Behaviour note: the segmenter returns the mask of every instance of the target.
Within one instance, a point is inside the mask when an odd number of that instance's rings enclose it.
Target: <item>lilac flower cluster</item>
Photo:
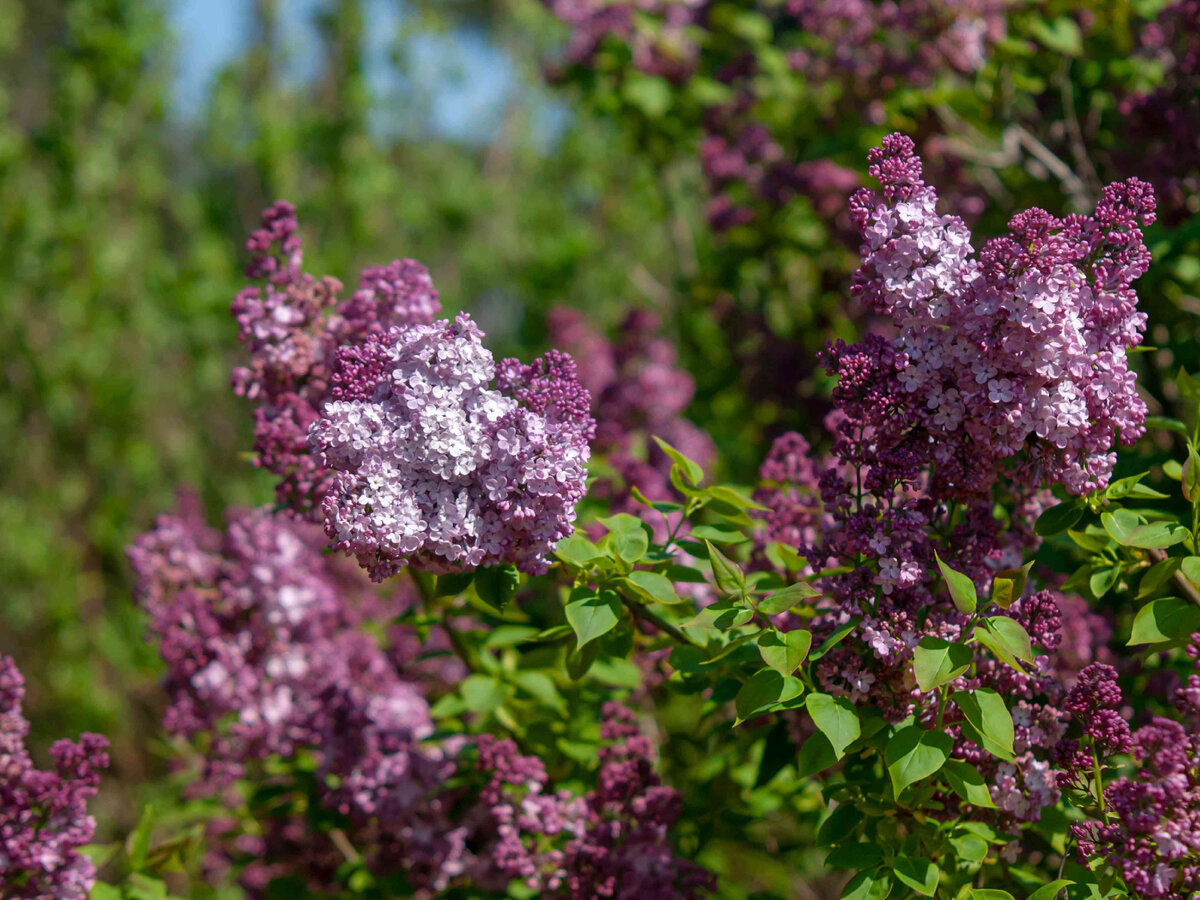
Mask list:
[[[894,134],[871,154],[871,172],[883,185],[882,196],[863,189],[851,199],[852,214],[864,238],[863,263],[855,277],[855,293],[893,321],[899,335],[889,344],[862,345],[853,354],[876,354],[890,398],[902,401],[911,430],[883,437],[901,453],[928,457],[935,466],[930,490],[933,496],[967,498],[988,490],[1008,459],[1016,461],[1015,481],[1031,487],[1061,483],[1077,494],[1107,483],[1116,456],[1110,450],[1117,435],[1127,444],[1144,433],[1145,404],[1138,396],[1125,352],[1140,343],[1145,324],[1132,283],[1146,271],[1150,258],[1139,227],[1154,221],[1154,199],[1150,186],[1135,179],[1107,186],[1093,216],[1057,219],[1036,208],[1013,217],[1010,236],[989,241],[976,258],[968,229],[960,218],[936,213],[937,191],[923,182],[911,139]],[[852,362],[847,350],[832,352],[831,369],[839,372]]]
[[[1078,490],[1107,481],[1115,432],[1136,435],[1145,411],[1124,361],[1125,347],[1138,341],[1143,324],[1130,283],[1147,265],[1138,225],[1153,213],[1147,187],[1135,181],[1108,189],[1095,216],[1055,220],[1037,210],[1014,219],[1015,236],[990,242],[976,260],[962,220],[934,212],[935,193],[923,183],[911,141],[897,134],[871,155],[872,174],[885,184],[881,195],[858,192],[851,205],[865,240],[856,291],[893,321],[892,337],[873,334],[854,346],[831,344],[823,360],[836,381],[826,425],[834,437],[829,459],[817,464],[799,434],[781,437],[762,467],[763,538],[795,546],[815,571],[838,565],[848,570],[821,580],[826,596],[806,625],[818,640],[855,619],[855,638],[842,641],[813,666],[820,690],[877,708],[893,723],[915,714],[925,727],[943,726],[955,739],[954,756],[974,764],[991,784],[994,802],[1007,823],[1035,820],[1060,797],[1057,751],[1073,712],[1088,707],[1098,747],[1121,749],[1123,720],[1110,708],[1086,706],[1097,695],[1109,627],[1082,602],[1048,589],[1020,598],[1007,610],[1041,652],[1024,672],[982,654],[951,690],[991,689],[1014,702],[1015,760],[1002,761],[968,739],[953,705],[943,719],[914,682],[913,651],[923,637],[967,641],[968,619],[942,597],[934,554],[985,588],[996,571],[1020,564],[1037,542],[1031,528],[1054,482]],[[1079,416],[1064,416],[1059,400],[1075,392],[1087,400]],[[997,498],[1012,512],[1010,525],[995,518]],[[951,795],[943,800],[951,814],[962,802]]]
[[[673,495],[669,480],[671,461],[650,439],[656,435],[705,467],[712,462],[715,450],[709,436],[683,416],[696,388],[692,377],[678,367],[675,347],[659,334],[660,324],[655,314],[641,309],[630,312],[620,327],[621,338],[614,344],[590,327],[580,311],[562,307],[552,310],[546,322],[552,343],[569,351],[578,363],[580,380],[591,395],[597,427],[593,448],[615,472],[617,479],[602,478],[592,483],[591,496],[609,501],[613,512],[643,513],[646,508],[632,499],[631,488],[636,487],[650,500],[669,500]]]
[[[542,0],[550,12],[572,30],[562,61],[550,67],[551,78],[561,78],[567,67],[581,66],[589,68],[596,66],[606,41],[614,39],[629,47],[634,67],[642,72],[679,82],[691,75],[699,49],[689,33],[689,28],[701,22],[710,0]],[[646,27],[645,21],[652,18],[657,20],[657,27]]]
[[[597,787],[582,797],[563,790],[550,794],[544,765],[537,758],[519,755],[511,740],[481,739],[480,765],[493,774],[483,796],[496,823],[499,837],[492,857],[501,870],[541,896],[580,899],[600,897],[622,900],[652,896],[672,900],[699,897],[714,887],[708,873],[673,853],[667,835],[682,808],[678,792],[661,784],[653,769],[651,742],[638,731],[632,711],[612,701],[604,706]]]
[[[477,326],[463,313],[454,320],[395,329],[339,351],[332,378],[332,398],[311,430],[310,442],[325,466],[337,473],[323,504],[327,531],[335,547],[355,556],[377,581],[411,564],[439,573],[510,562],[529,572],[543,571],[555,543],[572,532],[576,505],[584,493],[589,444],[594,428],[587,391],[580,386],[571,357],[554,351],[530,367],[508,359],[497,368]]]
[[[301,272],[302,250],[294,207],[281,201],[268,209],[246,245],[253,255],[247,274],[262,283],[242,290],[233,304],[241,338],[251,351],[251,366],[234,370],[234,391],[255,401],[257,463],[280,476],[279,503],[309,517],[322,512],[332,544],[357,558],[379,581],[412,562],[439,573],[511,561],[527,571],[541,571],[555,543],[572,532],[576,502],[583,496],[586,464],[594,425],[570,358],[555,351],[528,367],[509,359],[496,366],[477,327],[466,316],[434,322],[441,305],[426,268],[406,259],[363,271],[358,291],[342,303],[336,279],[317,280]]]
[[[79,849],[91,841],[96,825],[87,811],[87,802],[95,796],[100,779],[99,772],[108,766],[108,741],[99,735],[84,733],[78,743],[59,739],[50,750],[54,770],[37,770],[24,745],[30,725],[23,715],[24,681],[13,660],[0,655],[0,896],[14,900],[52,898],[59,900],[86,900],[95,882],[95,866]]]
[[[240,778],[253,777],[268,760],[300,760],[300,750],[316,758],[317,801],[345,820],[345,835],[373,873],[402,874],[416,889],[428,893],[467,883],[491,891],[518,877],[555,895],[633,897],[642,887],[666,890],[665,897],[696,897],[707,878],[671,850],[666,831],[679,815],[677,796],[653,775],[651,743],[636,733],[631,713],[616,705],[606,708],[598,788],[583,796],[551,790],[542,761],[517,755],[511,743],[480,738],[481,759],[492,780],[482,791],[473,791],[461,756],[467,737],[433,741],[433,723],[424,690],[432,674],[419,656],[438,650],[438,639],[397,654],[382,646],[366,627],[394,619],[407,598],[380,599],[357,567],[321,552],[322,536],[315,525],[261,511],[234,513],[224,534],[206,526],[194,500],[179,515],[165,516],[130,549],[139,595],[168,668],[166,730],[201,747],[205,770],[192,789],[197,793],[230,792]],[[296,876],[322,891],[335,883],[337,863],[326,840],[287,811],[268,816],[252,834],[229,822],[213,830],[226,858],[213,861],[214,871],[240,861],[242,885],[258,897],[275,877]],[[537,391],[538,372],[523,381]]]
[[[1099,778],[1094,768],[1112,754],[1128,752],[1139,766],[1135,775],[1118,777],[1105,787],[1097,818],[1071,827],[1080,861],[1086,865],[1099,857],[1114,869],[1134,896],[1178,900],[1194,897],[1200,889],[1200,731],[1200,705],[1186,687],[1177,691],[1176,702],[1184,722],[1160,716],[1132,733],[1117,709],[1123,698],[1113,669],[1097,664],[1084,670],[1066,705],[1079,718],[1093,751],[1083,750],[1077,741],[1064,741],[1059,750],[1066,771],[1059,778],[1064,784],[1089,793]],[[1190,684],[1200,683],[1200,677],[1192,674]],[[1200,635],[1194,635],[1193,646],[1200,645]]]
[[[194,501],[180,515],[162,516],[154,530],[140,537],[128,552],[137,578],[137,597],[147,612],[167,668],[166,688],[170,701],[164,720],[167,731],[203,745],[203,774],[190,789],[197,794],[225,790],[257,764],[272,758],[293,758],[300,749],[318,752],[323,802],[353,823],[365,854],[389,867],[401,865],[421,874],[424,885],[443,886],[460,872],[464,833],[447,821],[441,794],[456,765],[446,751],[427,742],[433,728],[419,668],[407,672],[360,626],[393,617],[400,609],[373,594],[357,570],[321,553],[322,535],[316,526],[262,511],[234,513],[224,534],[207,527]],[[249,868],[247,885],[268,878],[273,866]]]
[[[263,212],[262,225],[246,242],[252,256],[246,276],[260,283],[240,291],[231,307],[239,327],[239,338],[250,353],[250,365],[233,370],[234,392],[255,402],[255,448],[258,465],[279,476],[278,497],[280,504],[308,514],[318,510],[331,475],[309,451],[308,432],[329,396],[331,370],[337,348],[344,344],[358,344],[397,325],[432,322],[441,305],[426,268],[412,260],[400,260],[362,272],[359,289],[348,300],[339,302],[342,286],[334,277],[316,278],[302,272],[303,255],[295,207],[281,200]]]
[[[1200,1],[1181,0],[1165,7],[1154,21],[1147,24],[1141,34],[1141,54],[1162,66],[1162,82],[1150,92],[1132,94],[1121,101],[1124,133],[1139,135],[1135,158],[1128,155],[1117,162],[1148,172],[1160,198],[1164,219],[1174,225],[1200,210],[1200,95],[1195,87],[1200,74]]]

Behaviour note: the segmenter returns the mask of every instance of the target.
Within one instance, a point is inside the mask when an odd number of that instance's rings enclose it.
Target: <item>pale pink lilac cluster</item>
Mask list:
[[[597,423],[593,449],[615,473],[615,478],[600,477],[592,483],[590,496],[609,502],[612,511],[643,515],[645,508],[631,497],[633,486],[652,501],[666,501],[674,497],[669,478],[671,461],[650,438],[661,438],[704,466],[710,465],[716,453],[710,437],[684,416],[696,388],[692,377],[680,368],[673,343],[661,336],[658,316],[646,310],[631,310],[619,328],[620,338],[613,343],[590,326],[581,312],[562,306],[551,311],[546,323],[552,343],[569,351],[578,363],[580,381],[592,396],[592,411]],[[661,524],[661,517],[653,516],[652,524]]]
[[[331,398],[310,431],[310,444],[322,465],[337,473],[323,503],[326,527],[334,547],[354,556],[379,581],[410,565],[443,573],[511,562],[528,572],[544,571],[554,545],[573,531],[576,504],[584,496],[589,443],[594,431],[587,392],[579,383],[571,357],[553,350],[529,367],[508,359],[497,366],[470,317],[462,313],[454,320],[398,328],[340,349],[332,378]]]
[[[232,378],[235,393],[254,402],[256,464],[280,477],[277,493],[280,504],[310,516],[318,512],[331,475],[309,451],[308,432],[329,396],[331,370],[338,346],[361,343],[393,326],[432,322],[442,307],[426,268],[413,260],[397,260],[385,266],[370,268],[362,273],[359,289],[347,300],[341,300],[342,283],[332,277],[317,278],[302,272],[303,254],[295,207],[281,200],[263,212],[261,228],[253,232],[246,244],[251,256],[246,275],[257,283],[240,291],[232,305],[241,341],[250,354],[249,366],[235,368]]]
[[[517,879],[540,896],[584,900],[597,897],[630,900],[645,897],[681,900],[703,896],[715,886],[707,872],[675,854],[667,835],[683,808],[677,791],[662,784],[653,769],[651,742],[638,730],[632,710],[611,701],[604,706],[597,787],[582,796],[566,790],[552,791],[542,761],[518,753],[514,742],[485,736],[480,742],[480,766],[492,774],[482,798],[490,808],[499,838],[491,854],[502,873]]]
[[[24,680],[11,657],[0,656],[0,895],[9,900],[86,900],[96,880],[95,865],[80,849],[92,840],[96,825],[86,806],[97,792],[101,771],[109,765],[107,740],[99,735],[84,733],[77,742],[59,740],[50,748],[53,770],[38,770],[25,747],[30,725],[23,714]]]
[[[1093,216],[1056,217],[1034,208],[1011,219],[1011,235],[991,240],[976,255],[967,226],[957,217],[936,212],[937,191],[923,182],[911,139],[894,134],[871,154],[871,173],[883,184],[882,194],[861,190],[851,201],[852,214],[863,236],[863,262],[855,277],[855,293],[893,321],[898,335],[889,343],[889,365],[908,400],[911,427],[895,437],[932,461],[930,490],[937,497],[971,498],[987,490],[1011,460],[1013,479],[1032,488],[1060,483],[1075,494],[1105,485],[1113,468],[1115,439],[1128,443],[1142,435],[1147,406],[1136,393],[1136,377],[1128,365],[1127,351],[1141,342],[1146,319],[1138,310],[1133,282],[1146,271],[1150,258],[1139,228],[1155,220],[1152,188],[1135,179],[1107,186]]]

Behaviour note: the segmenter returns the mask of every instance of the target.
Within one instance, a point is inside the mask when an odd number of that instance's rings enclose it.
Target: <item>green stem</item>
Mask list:
[[[623,603],[635,618],[639,618],[671,636],[676,642],[690,646],[700,648],[700,645],[690,638],[676,626],[666,621],[636,600],[627,595],[624,591],[617,591]]]

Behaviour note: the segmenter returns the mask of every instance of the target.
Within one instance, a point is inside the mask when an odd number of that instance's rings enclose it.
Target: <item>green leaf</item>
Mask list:
[[[1116,542],[1125,546],[1130,535],[1142,524],[1141,519],[1136,513],[1125,509],[1117,509],[1110,512],[1102,513],[1100,518],[1102,526]]]
[[[673,462],[694,488],[702,481],[704,475],[702,467],[666,442],[657,436],[653,436],[653,440],[657,445]]]
[[[670,84],[664,78],[635,73],[625,81],[623,91],[626,101],[651,119],[661,118],[670,108],[672,95]]]
[[[771,616],[781,613],[791,608],[800,602],[821,595],[819,591],[806,582],[798,582],[782,589],[764,598],[757,603],[757,610],[764,615]]]
[[[987,648],[999,659],[1019,671],[1023,671],[1019,661],[1032,662],[1033,656],[1031,641],[1023,626],[1014,619],[1004,616],[985,618],[974,630],[974,639]]]
[[[988,808],[995,808],[989,789],[982,776],[974,766],[964,761],[951,759],[944,764],[942,774],[951,789],[963,799],[976,806]]]
[[[836,756],[839,760],[844,756],[846,748],[859,738],[861,731],[858,713],[853,704],[847,698],[836,698],[823,693],[810,693],[807,699],[806,706],[816,726],[829,740]]]
[[[809,655],[809,662],[815,662],[821,658],[855,629],[859,623],[860,619],[853,619],[834,630],[816,650],[812,651]]]
[[[846,885],[841,894],[842,900],[886,900],[892,889],[892,882],[889,876],[876,868],[858,872]]]
[[[837,806],[819,827],[817,837],[818,846],[832,846],[844,841],[853,834],[857,827],[864,819],[864,814],[851,804],[842,804]]]
[[[736,724],[746,720],[776,704],[799,696],[803,691],[803,685],[798,678],[789,676],[785,677],[773,669],[765,669],[758,672],[742,685],[735,699],[735,707],[737,714]]]
[[[1111,500],[1117,500],[1126,498],[1147,499],[1165,499],[1168,495],[1156,491],[1139,482],[1150,473],[1144,472],[1138,475],[1125,478],[1112,482],[1104,492],[1106,499]]]
[[[1025,590],[1029,573],[1035,561],[1031,560],[1020,568],[1000,570],[994,575],[991,597],[992,601],[1004,609],[1008,609],[1016,600],[1020,599]]]
[[[1028,900],[1052,900],[1061,891],[1065,888],[1075,885],[1076,882],[1065,879],[1059,879],[1042,886],[1037,889],[1029,895]]]
[[[1190,440],[1188,446],[1188,459],[1181,469],[1181,489],[1184,496],[1189,502],[1195,502],[1200,496],[1200,454]]]
[[[966,718],[962,725],[964,735],[994,756],[1010,762],[1014,759],[1014,728],[1010,713],[1003,699],[994,690],[979,688],[973,691],[956,691],[951,696]]]
[[[933,896],[937,889],[940,877],[940,873],[936,865],[928,860],[901,856],[895,859],[893,863],[893,870],[898,880],[905,884],[920,894],[926,896]]]
[[[629,574],[624,580],[638,595],[653,602],[672,605],[684,602],[677,594],[671,581],[660,573],[638,570]]]
[[[581,588],[572,593],[573,599],[569,601],[565,608],[565,616],[577,638],[577,650],[614,628],[620,619],[621,604],[619,598],[614,592],[606,590],[596,594],[591,593],[589,589]]]
[[[1013,896],[1008,892],[1001,890],[976,888],[972,887],[970,889],[970,897],[974,900],[1014,900]]]
[[[974,658],[972,650],[964,644],[949,642],[943,639],[930,636],[925,636],[914,650],[913,665],[918,686],[921,691],[928,692],[957,678],[969,668]]]
[[[1168,557],[1151,566],[1143,575],[1139,584],[1137,599],[1144,599],[1162,588],[1176,573],[1182,569],[1189,580],[1194,580],[1182,566],[1188,560],[1195,560],[1187,566],[1200,577],[1200,557],[1190,557],[1183,559],[1176,557]]]
[[[733,489],[723,485],[716,485],[705,489],[705,495],[713,499],[744,510],[770,511],[768,507],[763,506]]]
[[[798,629],[787,632],[767,631],[758,637],[757,646],[764,662],[782,675],[791,675],[803,662],[811,647],[812,637],[810,632],[802,629]]]
[[[1168,597],[1154,600],[1142,607],[1138,612],[1133,623],[1129,646],[1185,640],[1192,633],[1200,629],[1200,608],[1180,598]]]
[[[513,680],[525,691],[551,708],[561,713],[566,711],[566,704],[553,679],[546,672],[530,670],[522,670],[513,674]]]
[[[474,576],[474,572],[464,572],[460,573],[450,573],[437,576],[434,593],[435,597],[457,596],[463,593],[472,583]]]
[[[807,560],[800,556],[795,549],[785,544],[774,542],[768,545],[766,553],[770,561],[780,569],[797,572],[805,571],[807,565]]]
[[[1037,40],[1049,49],[1065,56],[1078,57],[1083,54],[1083,37],[1078,24],[1071,17],[1061,16],[1052,21],[1036,18],[1029,23],[1030,31]]]
[[[729,559],[709,541],[705,541],[716,584],[718,588],[726,594],[742,594],[745,589],[745,576],[740,566]]]
[[[770,783],[780,771],[795,760],[797,756],[794,743],[791,738],[788,723],[780,719],[768,732],[755,781],[755,788],[760,788]]]
[[[711,666],[724,659],[737,650],[766,633],[766,629],[745,633],[729,641],[729,643],[717,649],[716,653],[703,661],[700,665]]]
[[[1094,569],[1088,579],[1088,587],[1093,597],[1099,599],[1115,586],[1119,579],[1122,569],[1115,566]]]
[[[685,627],[709,630],[717,629],[724,630],[740,626],[750,621],[753,617],[753,611],[742,604],[731,600],[721,600],[704,608],[693,618],[685,623]]]
[[[988,845],[986,841],[972,834],[949,837],[949,843],[959,857],[970,862],[983,862],[988,856]]]
[[[573,680],[577,681],[583,678],[591,668],[599,656],[601,647],[600,642],[593,641],[578,649],[572,651],[568,656],[566,665],[568,676]]]
[[[129,876],[125,888],[126,895],[131,900],[167,900],[168,895],[165,883],[160,879],[136,873]]]
[[[480,599],[498,610],[503,610],[514,595],[519,584],[519,574],[513,565],[506,565],[475,570],[474,588]]]
[[[490,713],[508,698],[510,688],[489,675],[474,674],[467,677],[460,686],[460,691],[467,709],[472,712],[479,713]]]
[[[645,524],[637,517],[624,513],[599,520],[610,530],[604,539],[605,545],[622,560],[628,563],[634,563],[642,559],[649,548],[650,541]]]
[[[577,533],[571,535],[559,542],[554,551],[556,556],[563,561],[581,568],[594,560],[603,558],[604,554],[599,548],[583,535]],[[439,580],[439,585],[442,578],[447,576],[442,576]]]
[[[910,725],[898,730],[890,739],[885,749],[885,759],[894,790],[897,796],[908,786],[939,771],[946,761],[953,746],[953,740],[947,733],[926,731],[915,725]]]
[[[1186,437],[1188,434],[1187,426],[1182,422],[1174,418],[1159,416],[1147,416],[1144,424],[1149,429],[1158,429],[1175,432]]]
[[[943,577],[946,581],[954,604],[961,614],[970,615],[975,612],[977,605],[977,595],[975,585],[969,577],[947,566],[935,552],[935,559]]]
[[[1177,561],[1178,567],[1183,574],[1193,585],[1200,586],[1200,557],[1190,556]],[[1169,558],[1156,565],[1151,571],[1158,566],[1172,562],[1174,558]]]
[[[1047,537],[1064,532],[1073,527],[1083,516],[1085,509],[1084,501],[1080,498],[1073,498],[1049,508],[1040,515],[1035,524],[1035,532],[1038,536]]]
[[[122,895],[120,890],[113,886],[100,882],[96,882],[93,887],[89,896],[89,900],[122,900]]]
[[[742,532],[735,529],[721,528],[709,525],[699,525],[692,528],[689,536],[698,539],[709,540],[716,544],[729,545],[743,543],[750,539]]]
[[[131,868],[135,871],[141,871],[146,867],[147,859],[151,845],[152,833],[155,817],[155,811],[153,805],[147,804],[143,809],[142,814],[136,826],[127,839],[127,852]]]
[[[820,733],[815,733],[805,741],[796,757],[797,777],[801,779],[808,778],[837,764],[838,759],[828,738]]]

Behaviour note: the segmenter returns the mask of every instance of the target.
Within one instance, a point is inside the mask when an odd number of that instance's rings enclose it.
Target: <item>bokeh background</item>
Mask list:
[[[160,721],[157,655],[130,600],[124,546],[173,503],[178,485],[196,487],[215,518],[228,505],[270,499],[271,483],[248,464],[252,419],[228,389],[229,371],[239,351],[229,307],[246,260],[241,244],[267,203],[282,196],[298,204],[313,270],[351,279],[362,266],[410,255],[429,265],[447,309],[470,308],[499,354],[542,346],[544,309],[565,301],[610,324],[634,296],[668,281],[672,255],[655,174],[611,124],[568,107],[547,88],[539,63],[558,30],[539,5],[375,0],[0,0],[0,434],[0,653],[13,655],[27,676],[35,756],[54,738],[84,729],[105,733],[113,742],[113,767],[96,810],[107,837],[125,832],[157,794],[165,754],[153,739]]]

